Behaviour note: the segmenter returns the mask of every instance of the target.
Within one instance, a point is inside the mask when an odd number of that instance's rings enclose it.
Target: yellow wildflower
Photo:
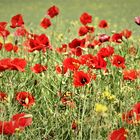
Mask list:
[[[95,111],[98,113],[104,114],[108,109],[106,105],[101,104],[97,103],[96,105],[95,103]]]
[[[105,90],[102,94],[103,98],[106,98],[108,100],[113,101],[117,100],[115,95],[112,95],[109,90]]]

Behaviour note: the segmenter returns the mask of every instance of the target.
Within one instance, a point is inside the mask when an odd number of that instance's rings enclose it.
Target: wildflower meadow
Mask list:
[[[0,20],[0,140],[140,140],[140,37],[140,15],[135,15],[132,20],[132,24],[136,27],[130,30],[129,25],[118,28],[102,17],[97,18],[90,12],[85,10],[81,12],[76,20],[65,21],[60,18],[63,13],[63,9],[56,4],[53,4],[45,9],[36,26],[31,23],[26,24],[25,16],[22,12],[18,12],[9,17],[9,20]],[[72,13],[66,13],[69,15]]]

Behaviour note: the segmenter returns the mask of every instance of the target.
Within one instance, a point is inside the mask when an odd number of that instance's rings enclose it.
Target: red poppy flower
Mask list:
[[[94,39],[91,44],[93,47],[94,48],[96,46],[100,46],[101,44],[102,43],[98,40]]]
[[[106,61],[100,56],[94,56],[90,54],[85,54],[87,55],[82,55],[80,58],[80,60],[81,64],[85,64],[86,65],[90,68],[99,69],[106,69],[106,65],[107,65]]]
[[[9,27],[13,28],[20,27],[25,24],[24,23],[24,22],[21,14],[18,14],[16,15],[11,18],[11,26]]]
[[[30,114],[21,113],[13,115],[11,121],[14,121],[15,123],[15,127],[20,129],[21,130],[22,130],[26,127],[31,125],[32,123],[32,115]]]
[[[3,44],[0,42],[0,51],[2,48]]]
[[[140,25],[140,16],[136,17],[135,18],[135,23],[138,25]]]
[[[10,33],[8,30],[4,29],[5,30],[0,30],[0,36],[2,36],[5,40],[7,37]]]
[[[7,29],[6,31],[7,22],[0,22],[0,36],[1,36],[5,39],[10,33]]]
[[[60,97],[61,103],[65,106],[67,106],[71,108],[75,108],[76,107],[75,103],[72,99],[71,96],[72,98],[72,93],[70,92],[66,92],[62,94],[61,92],[58,92],[58,96]]]
[[[58,15],[59,14],[59,10],[57,6],[56,8],[55,4],[54,6],[50,7],[47,12],[48,15],[52,18]]]
[[[106,70],[107,63],[104,59],[103,57],[102,59],[102,57],[98,55],[99,56],[94,57],[93,64],[93,65],[95,69],[102,69]]]
[[[80,46],[81,44],[81,40],[76,38],[72,40],[69,44],[69,48],[76,48]]]
[[[19,113],[21,114],[17,114],[13,115],[12,119],[9,121],[0,121],[0,134],[10,135],[14,135],[12,134],[16,133],[16,131],[21,131],[26,127],[31,125],[32,123],[32,115],[23,113]]]
[[[71,53],[77,56],[78,56],[82,55],[82,51],[81,47],[85,47],[85,42],[86,40],[85,39],[81,39],[81,40],[76,38],[72,40],[69,44],[69,48],[71,49]]]
[[[76,59],[72,58],[68,58],[64,59],[63,63],[63,67],[66,69],[68,69],[72,71],[78,70],[80,66],[80,61]]]
[[[19,29],[18,27],[14,33],[14,35],[20,37],[21,36],[25,36],[29,34],[25,28],[23,27],[19,27]]]
[[[73,48],[71,49],[71,53],[77,56],[81,56],[82,54],[82,49],[79,47],[75,48]]]
[[[140,102],[136,103],[133,107],[133,112],[134,112],[136,117],[136,121],[139,122],[140,120]]]
[[[7,22],[0,22],[0,31],[5,29],[7,25]]]
[[[92,16],[86,12],[84,13],[80,16],[80,22],[84,25],[85,25],[92,22]]]
[[[135,104],[134,104],[133,108],[131,108],[133,109],[127,112],[122,114],[122,120],[127,122],[129,124],[136,124],[140,122],[140,102],[139,102]]]
[[[90,68],[95,68],[95,63],[97,63],[96,60],[97,62],[97,57],[92,55],[93,54],[84,54],[86,55],[81,55],[79,61],[80,59],[80,63],[83,65],[86,65]]]
[[[75,122],[77,121],[73,121],[71,125],[71,128],[74,130],[76,130],[78,127],[77,123]]]
[[[108,139],[109,140],[126,140],[126,136],[128,133],[126,129],[124,128],[120,128],[116,130],[115,130],[109,134]]]
[[[19,47],[16,45],[13,46],[13,51],[16,52],[18,51]]]
[[[35,40],[36,40],[38,44],[44,46],[42,45],[47,46],[49,45],[49,39],[45,34],[41,34],[41,35],[38,36],[38,34],[35,38]]]
[[[75,48],[81,47],[85,47],[85,42],[86,42],[85,38],[83,39],[78,39],[76,38],[74,39],[68,44],[70,49]]]
[[[101,43],[106,42],[110,40],[110,36],[109,36],[105,34],[101,34],[100,36],[99,34],[99,40]]]
[[[67,68],[62,66],[56,65],[55,69],[58,74],[65,74],[67,72]]]
[[[32,68],[31,66],[31,70],[35,73],[40,73],[47,70],[47,67],[40,64],[35,64]]]
[[[92,48],[93,50],[94,46],[92,43],[88,43],[87,46],[88,48]]]
[[[27,63],[25,59],[20,58],[16,58],[12,60],[11,59],[10,68],[10,69],[15,70],[17,70],[23,72],[25,71],[25,68]]]
[[[120,34],[122,35],[120,36],[123,36],[127,39],[131,37],[132,33],[133,32],[127,29],[123,30]]]
[[[3,101],[7,99],[7,94],[3,92],[0,91],[0,101]]]
[[[16,45],[11,44],[13,43],[5,43],[4,47],[7,52],[11,52],[12,51],[17,52],[18,50],[18,46]]]
[[[80,42],[80,47],[83,48],[84,48],[86,43],[86,39],[84,38],[80,40],[81,44]]]
[[[83,36],[87,34],[88,32],[88,30],[86,26],[82,26],[80,27],[78,32],[79,36]]]
[[[90,64],[94,56],[91,54],[84,54],[86,55],[81,55],[79,59],[81,64],[83,65],[86,64],[86,65]]]
[[[67,49],[67,44],[62,44],[62,47],[58,48],[56,48],[56,51],[59,53],[65,53]]]
[[[123,73],[123,79],[126,80],[135,80],[137,77],[137,71],[135,70],[124,70]]]
[[[19,103],[20,104],[23,106],[28,107],[32,106],[35,102],[35,100],[33,96],[28,92],[23,92],[25,91],[21,92],[17,92],[16,95],[16,99]]]
[[[62,96],[64,97],[61,97],[61,101],[64,106],[68,106],[72,108],[75,108],[75,102],[71,99],[66,96]]]
[[[62,104],[65,105],[67,104],[65,103],[69,100],[66,96],[62,96],[61,99]]]
[[[110,46],[105,47],[101,48],[98,52],[98,55],[104,58],[104,57],[108,57],[111,56],[114,52],[114,48]]]
[[[79,36],[83,36],[87,34],[89,31],[89,33],[93,33],[94,31],[94,27],[92,26],[82,26],[80,27],[78,32]]]
[[[90,75],[86,73],[85,73],[82,71],[76,71],[75,73],[74,71],[74,75],[73,80],[74,78],[73,83],[75,87],[83,86],[89,83],[90,81]]]
[[[13,135],[15,132],[15,123],[12,121],[3,121],[5,122],[0,121],[0,134],[11,135]]]
[[[134,112],[135,111],[131,110],[129,111],[128,111],[122,114],[122,121],[124,121],[129,124],[134,124],[135,120],[135,117]]]
[[[26,46],[29,48],[27,48],[29,52],[32,52],[36,50],[39,51],[41,50],[44,51],[47,49],[50,49],[50,45],[49,38],[44,34],[40,34],[42,35],[34,35],[33,38],[32,38],[28,40]]]
[[[89,33],[93,33],[95,29],[93,26],[87,26],[86,24],[86,28],[87,28]]]
[[[49,18],[45,18],[41,21],[40,26],[43,27],[45,29],[46,29],[51,26],[51,22]]]
[[[99,28],[108,28],[108,24],[106,20],[101,20],[98,25]]]
[[[3,58],[5,59],[1,59],[0,62],[0,71],[4,71],[8,69],[10,67],[11,63],[11,59],[9,58]]]
[[[5,45],[4,46],[6,51],[9,52],[13,50],[13,44],[11,43],[5,43]]]
[[[113,34],[111,38],[113,42],[117,43],[121,43],[122,41],[122,35],[120,33],[116,33],[114,34]]]
[[[114,55],[113,57],[112,64],[118,68],[125,68],[125,58],[119,55]]]

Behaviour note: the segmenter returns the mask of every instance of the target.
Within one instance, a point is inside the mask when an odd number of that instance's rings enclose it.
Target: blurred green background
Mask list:
[[[137,26],[134,22],[134,17],[136,16],[140,16],[140,0],[0,0],[0,21],[10,21],[10,18],[14,15],[18,13],[19,13],[23,14],[25,22],[28,26],[29,24],[33,25],[37,25],[41,22],[40,21],[44,16],[48,8],[53,5],[57,5],[59,8],[61,13],[59,17],[59,19],[67,21],[72,20],[78,20],[80,15],[84,12],[86,11],[93,15],[93,22],[94,24],[94,20],[106,19],[112,26],[112,28],[116,28],[120,30],[124,28],[128,28],[134,31],[132,32],[136,34],[140,32],[140,27]]]

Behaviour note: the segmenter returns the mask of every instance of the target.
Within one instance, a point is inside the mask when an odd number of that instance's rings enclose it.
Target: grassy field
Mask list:
[[[93,16],[93,21],[96,19],[105,19],[109,21],[110,25],[113,25],[113,28],[117,26],[116,30],[117,29],[129,28],[129,29],[133,30],[134,34],[140,32],[136,29],[136,25],[134,23],[134,17],[139,15],[140,14],[140,10],[139,5],[140,5],[140,1],[136,0],[126,0],[128,1],[122,0],[105,0],[107,1],[101,0],[51,0],[40,0],[42,1],[34,0],[0,0],[0,9],[1,21],[5,20],[8,21],[10,20],[10,17],[17,13],[19,13],[23,14],[27,25],[32,23],[32,26],[39,24],[39,23],[47,8],[53,4],[58,5],[61,11],[60,19],[63,20],[68,21],[73,20],[77,20],[82,12],[86,11],[92,14]]]
[[[140,27],[134,23],[134,17],[140,15],[140,1],[136,0],[60,0],[0,0],[0,21],[8,21],[7,29],[12,33],[7,38],[3,38],[0,34],[0,140],[108,140],[140,140],[140,50],[139,43]],[[22,14],[25,22],[25,27],[29,33],[22,36],[17,36],[13,33],[17,28],[20,29],[22,27],[16,27],[16,29],[10,28],[10,18],[18,13]],[[83,12],[87,12],[91,14],[93,18],[93,22],[88,25],[96,27],[95,32],[89,31],[83,36],[78,36],[78,30],[80,26],[85,26],[80,23],[79,18]],[[58,6],[60,10],[60,14],[52,19],[52,26],[45,30],[39,25],[47,10],[52,5]],[[119,39],[113,38],[115,31],[121,32],[124,28],[132,31],[132,36],[119,34]],[[102,19],[108,20],[109,28],[101,29],[98,26],[98,22]],[[12,116],[22,112],[27,114],[14,120]],[[107,34],[110,38],[105,41],[101,40],[101,34]],[[14,47],[10,48],[6,48],[6,43],[12,43]],[[44,68],[34,68],[35,64],[41,64]],[[79,43],[71,43],[76,37]],[[62,44],[65,44],[67,47],[61,50]],[[76,53],[79,48],[82,54]],[[20,92],[25,95],[19,96]],[[94,41],[98,42],[95,46]],[[3,31],[0,27],[0,33]],[[5,97],[2,96],[4,92]],[[8,124],[9,121],[13,123]],[[16,51],[15,46],[18,48]],[[18,123],[22,120],[21,124]],[[42,71],[37,73],[36,71]]]

